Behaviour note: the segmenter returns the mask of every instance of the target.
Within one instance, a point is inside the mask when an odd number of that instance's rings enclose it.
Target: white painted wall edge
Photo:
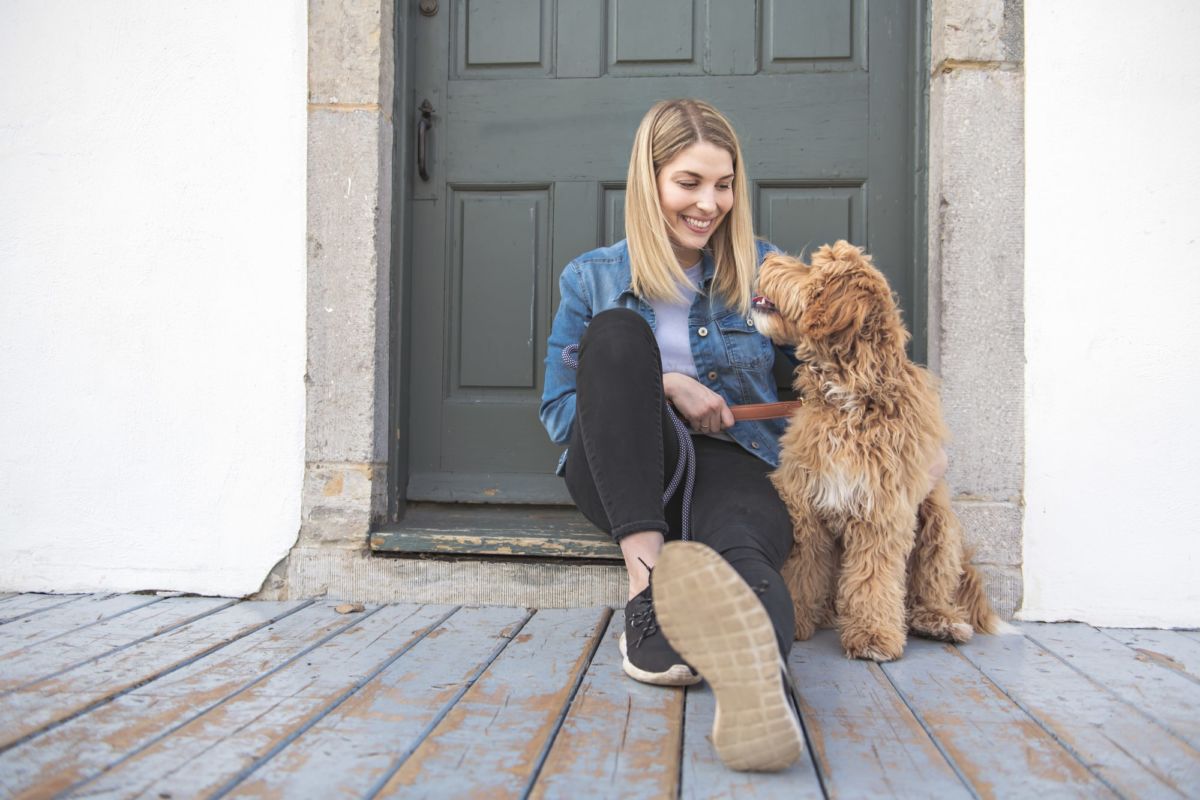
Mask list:
[[[1060,0],[1026,4],[1026,443],[1024,554],[1025,605],[1018,617],[1030,620],[1078,620],[1100,625],[1200,627],[1200,425],[1196,424],[1196,399],[1200,394],[1200,320],[1195,307],[1200,295],[1200,120],[1200,52],[1193,39],[1200,26],[1200,4],[1179,0],[1134,5],[1118,0]]]
[[[11,0],[0,17],[0,237],[0,504],[0,589],[67,591],[163,589],[229,595],[252,593],[298,535],[304,457],[306,105],[307,13],[305,3],[248,3],[220,0],[196,4],[134,0],[86,3],[63,0]]]

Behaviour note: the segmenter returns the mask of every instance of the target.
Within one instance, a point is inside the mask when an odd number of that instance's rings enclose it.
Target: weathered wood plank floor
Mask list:
[[[831,631],[795,646],[790,663],[801,691],[810,754],[785,774],[753,775],[728,772],[716,759],[707,738],[714,712],[713,695],[702,685],[686,691],[640,685],[623,676],[616,644],[622,614],[606,608],[551,610],[404,605],[369,606],[360,612],[339,613],[336,602],[241,602],[220,598],[18,594],[0,598],[0,796],[7,797],[566,797],[1200,797],[1200,633],[1096,628],[1080,624],[1021,624],[1019,633],[981,638],[958,648],[914,639],[900,662],[883,666],[845,660]]]

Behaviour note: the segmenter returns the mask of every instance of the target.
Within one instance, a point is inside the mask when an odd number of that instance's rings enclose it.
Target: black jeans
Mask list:
[[[663,392],[661,360],[653,331],[637,313],[627,309],[612,309],[594,316],[580,342],[575,415],[565,472],[566,486],[583,515],[618,541],[630,533],[652,530],[661,532],[666,539],[679,538],[682,487],[664,509],[661,498],[679,456],[678,437],[669,418]],[[772,621],[782,654],[788,654],[795,633],[792,600],[779,573],[792,545],[792,528],[789,515],[768,477],[771,467],[734,442],[694,435],[697,466],[691,513],[691,537],[717,550],[752,588],[764,587],[760,597]]]

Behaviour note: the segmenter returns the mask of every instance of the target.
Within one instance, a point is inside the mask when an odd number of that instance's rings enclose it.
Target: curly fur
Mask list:
[[[948,435],[942,416],[935,377],[909,361],[904,350],[909,336],[885,278],[859,248],[840,240],[813,253],[811,266],[789,256],[773,255],[762,264],[758,290],[775,308],[757,307],[753,313],[759,330],[778,342],[795,345],[800,364],[793,385],[805,402],[793,415],[782,441],[781,464],[771,478],[792,514],[795,543],[782,572],[794,597],[797,639],[808,639],[817,627],[836,623],[848,656],[883,661],[900,658],[908,632],[957,643],[969,639],[974,630],[993,632],[996,621],[969,560],[944,480],[930,488],[928,472]]]

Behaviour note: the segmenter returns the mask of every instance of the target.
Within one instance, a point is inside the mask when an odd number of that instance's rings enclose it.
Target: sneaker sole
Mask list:
[[[684,686],[697,684],[702,680],[701,676],[695,673],[685,665],[675,665],[663,673],[655,673],[642,670],[633,664],[628,657],[626,635],[622,633],[619,640],[619,647],[623,660],[623,670],[630,677],[644,683],[666,686]]]
[[[780,671],[783,666],[771,621],[757,596],[728,563],[709,547],[695,542],[672,542],[663,548],[653,574],[655,611],[662,630],[673,647],[711,686],[717,703],[711,738],[720,760],[731,769],[745,771],[779,771],[793,764],[804,752],[804,736],[784,686]]]

